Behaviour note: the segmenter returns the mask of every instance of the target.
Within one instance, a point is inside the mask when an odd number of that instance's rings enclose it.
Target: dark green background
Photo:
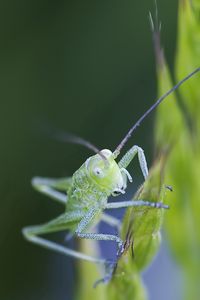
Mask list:
[[[0,300],[29,299],[70,299],[75,278],[71,259],[64,258],[23,241],[20,229],[25,225],[43,222],[57,215],[62,210],[59,206],[32,190],[30,183],[31,177],[35,175],[48,176],[56,176],[71,175],[91,153],[80,146],[59,143],[42,134],[40,128],[41,124],[48,124],[79,135],[88,139],[101,148],[114,149],[128,129],[154,100],[156,95],[156,84],[154,56],[148,17],[148,10],[154,11],[154,1],[117,0],[85,1],[81,0],[71,1],[49,1],[1,0],[0,5],[0,129],[1,144],[0,151]],[[168,1],[160,0],[158,4],[160,17],[162,21],[162,35],[168,60],[172,66],[175,46],[177,3],[173,0]],[[151,161],[152,154],[153,118],[152,114],[136,132],[129,145],[136,143],[144,148],[148,161]]]

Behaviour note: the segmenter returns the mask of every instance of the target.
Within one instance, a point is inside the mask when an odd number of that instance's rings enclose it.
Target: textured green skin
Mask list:
[[[66,205],[66,212],[74,212],[79,211],[88,212],[91,208],[95,206],[101,210],[103,210],[107,202],[109,196],[114,192],[116,188],[126,186],[126,180],[121,171],[118,165],[114,159],[113,155],[107,156],[107,161],[105,161],[97,154],[87,159],[79,169],[73,174],[70,188],[67,191],[68,198]],[[104,171],[104,175],[102,178],[98,178],[94,173],[94,168],[97,167]],[[99,221],[101,217],[100,213],[95,219],[95,223]]]

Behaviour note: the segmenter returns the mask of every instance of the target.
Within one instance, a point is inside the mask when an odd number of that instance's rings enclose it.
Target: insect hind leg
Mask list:
[[[35,244],[54,251],[58,253],[73,257],[78,259],[87,261],[99,264],[105,264],[106,260],[105,259],[97,258],[90,256],[75,250],[73,250],[64,246],[53,241],[48,240],[40,236],[37,235],[42,234],[43,234],[45,229],[44,229],[43,225],[39,226],[32,226],[23,228],[22,232],[26,240],[27,240]]]
[[[57,243],[53,241],[48,240],[40,236],[38,236],[39,233],[43,234],[45,230],[45,229],[43,225],[39,226],[35,226],[25,227],[22,231],[23,234],[26,239],[27,240],[35,244],[43,247],[63,255],[69,256],[80,260],[86,261],[97,264],[98,265],[103,265],[105,268],[105,276],[101,279],[96,282],[95,286],[99,284],[100,283],[108,283],[111,279],[113,275],[116,266],[117,260],[113,260],[113,261],[101,258],[94,257],[75,250],[73,250],[69,248]]]
[[[64,255],[71,256],[75,258],[91,262],[99,264],[105,264],[106,262],[106,260],[105,259],[97,258],[90,256],[75,250],[70,249],[64,246],[52,241],[45,239],[44,238],[30,233],[30,228],[31,230],[35,227],[27,227],[23,229],[23,234],[26,239],[33,243],[43,247],[57,252]]]
[[[29,241],[33,243],[49,249],[66,255],[85,260],[98,263],[105,263],[105,260],[100,259],[92,257],[76,251],[70,249],[53,241],[48,240],[40,236],[40,235],[67,230],[72,230],[73,226],[77,224],[83,218],[84,214],[84,213],[80,211],[75,211],[77,212],[67,212],[59,216],[53,220],[45,224],[26,227],[22,230],[22,232],[25,238]]]

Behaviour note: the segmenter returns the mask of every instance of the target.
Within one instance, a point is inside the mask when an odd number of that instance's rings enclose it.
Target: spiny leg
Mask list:
[[[113,209],[129,207],[140,206],[145,206],[155,208],[159,208],[169,209],[169,206],[164,204],[160,202],[153,202],[141,200],[129,200],[131,201],[115,202],[107,203],[105,208],[108,209]]]
[[[111,226],[111,227],[115,227],[117,230],[118,232],[121,228],[121,224],[120,220],[119,220],[116,218],[106,213],[102,213],[101,220],[102,221]],[[74,237],[75,233],[74,232],[70,232],[66,234],[65,240],[66,242],[70,240],[70,239]],[[96,227],[96,225],[89,227],[92,229]]]
[[[121,228],[121,224],[120,220],[119,220],[116,218],[106,213],[103,213],[101,217],[101,221],[102,221],[111,226],[116,228],[118,232],[119,232]],[[65,238],[66,243],[67,242],[72,238],[74,237],[74,232],[71,232],[67,233],[67,234]]]
[[[117,264],[117,260],[113,261],[113,260],[111,261],[107,261],[105,265],[106,270],[105,271],[105,275],[104,277],[100,279],[95,282],[94,287],[95,288],[101,283],[106,283],[110,281],[111,280],[116,268]],[[104,222],[113,227],[117,229],[117,232],[120,232],[121,228],[121,221],[116,218],[106,213],[103,213],[101,219]]]
[[[101,217],[101,221],[102,221],[111,226],[116,228],[117,230],[117,232],[119,232],[121,228],[121,224],[120,220],[119,220],[116,218],[106,213],[103,213]],[[74,233],[72,232],[70,232],[66,235],[65,240],[67,243],[73,236],[74,238]]]
[[[83,217],[85,213],[81,212],[83,211],[75,210],[77,211],[67,212],[66,212],[60,215],[56,218],[44,224],[40,225],[29,226],[23,229],[27,235],[36,235],[49,233],[56,232],[63,230],[69,230],[78,224]]]
[[[110,281],[112,277],[116,267],[118,259],[123,252],[123,242],[118,236],[109,234],[86,233],[83,233],[83,230],[85,230],[87,226],[97,214],[101,212],[102,211],[98,208],[91,208],[88,212],[80,222],[76,231],[75,230],[76,235],[80,238],[96,240],[113,241],[117,242],[118,247],[117,258],[113,260],[112,261],[108,260],[105,261],[106,273],[105,277],[104,277],[96,282],[94,286],[96,286],[100,283],[106,283]]]
[[[119,162],[119,164],[118,164],[121,169],[125,168],[126,169],[127,167],[133,159],[134,158],[136,154],[138,154],[138,158],[140,166],[141,169],[144,177],[146,179],[148,175],[148,169],[146,160],[143,149],[140,147],[136,145],[134,145],[122,158]]]
[[[31,235],[27,230],[30,228],[24,228],[23,231],[23,233],[26,239],[35,244],[39,245],[43,247],[65,255],[69,256],[82,260],[89,261],[89,262],[105,264],[106,262],[106,260],[93,257],[77,251],[73,250],[70,249],[66,247],[56,243],[43,238],[39,237],[35,235]]]
[[[165,208],[165,209],[169,208],[169,206],[159,202],[151,202],[142,200],[139,200],[135,201],[130,201],[107,203],[105,208],[107,209],[111,209],[135,206],[146,206],[154,208]],[[112,277],[115,270],[117,264],[117,260],[116,261],[109,265],[108,264],[109,269],[107,275],[103,278],[99,280],[95,283],[95,287],[96,286],[100,283],[105,282],[103,283],[110,281],[110,280]],[[123,252],[123,248],[122,247],[120,254],[118,251],[118,257],[116,258],[118,259]]]
[[[104,264],[107,263],[105,259],[96,258],[68,248],[55,242],[47,240],[47,239],[37,236],[42,234],[55,232],[66,229],[69,229],[70,225],[74,222],[76,223],[83,217],[83,213],[76,211],[78,212],[72,214],[68,213],[66,213],[51,221],[45,224],[41,225],[27,227],[22,230],[24,237],[29,241],[33,243],[65,255],[74,257],[83,260],[89,261],[91,262]]]
[[[96,240],[114,241],[117,243],[118,247],[118,253],[122,253],[120,252],[123,251],[123,241],[118,236],[109,234],[90,233],[83,233],[83,232],[86,228],[88,225],[97,214],[101,212],[100,209],[96,208],[91,208],[82,219],[78,225],[78,226],[75,232],[76,235],[81,238]]]

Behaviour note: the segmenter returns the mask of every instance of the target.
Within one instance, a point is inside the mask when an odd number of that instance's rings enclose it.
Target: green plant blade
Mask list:
[[[149,265],[152,261],[159,248],[161,237],[160,231],[163,219],[164,210],[146,207],[134,207],[128,209],[123,220],[122,236],[123,240],[127,241],[127,250],[120,259],[115,273],[112,280],[108,286],[109,299],[131,299],[140,300],[147,299],[147,293],[141,278],[141,271]],[[143,199],[154,202],[162,202],[166,191],[165,187],[163,185],[163,175],[165,160],[163,157],[155,163],[150,172],[149,176],[145,182],[136,193],[133,200]]]
[[[168,160],[166,166],[166,182],[168,182],[173,186],[174,190],[172,197],[172,207],[171,212],[165,220],[165,226],[170,247],[173,254],[182,271],[185,282],[184,287],[184,291],[185,299],[199,299],[200,290],[198,282],[200,275],[200,235],[199,231],[200,225],[200,201],[198,200],[200,191],[199,179],[200,173],[200,153],[199,149],[200,143],[200,100],[200,89],[199,91],[200,78],[199,73],[180,88],[179,92],[180,108],[177,104],[175,95],[167,102],[162,104],[158,109],[155,130],[156,144],[159,151],[163,151],[167,147],[170,151]],[[176,67],[175,72],[177,81],[181,79],[190,72],[200,65],[199,55],[200,43],[199,37],[200,31],[199,9],[196,8],[199,1],[192,1],[193,5],[188,0],[179,2],[178,42],[176,57]],[[161,95],[172,85],[171,77],[165,62],[161,66],[157,65],[158,75],[158,94]]]

